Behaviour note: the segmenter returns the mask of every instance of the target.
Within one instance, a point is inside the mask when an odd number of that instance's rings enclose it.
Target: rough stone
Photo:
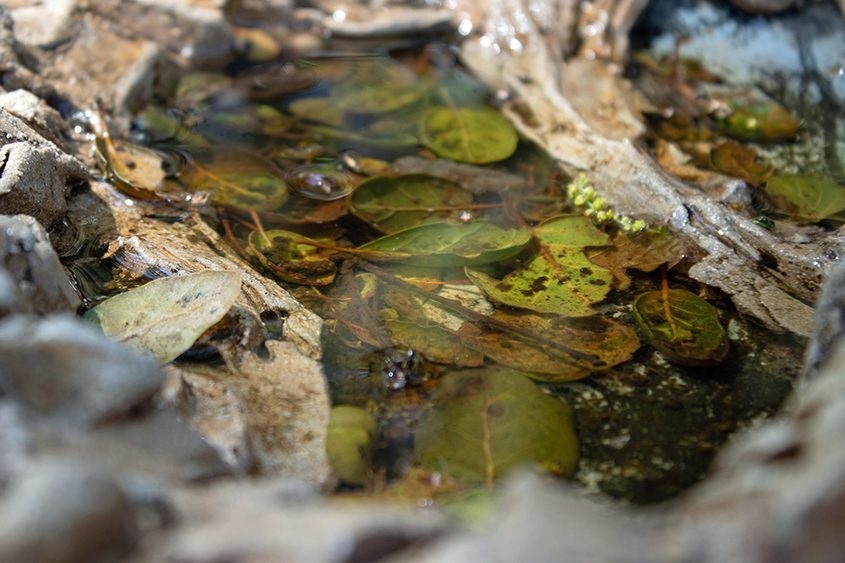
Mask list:
[[[109,340],[89,325],[71,316],[58,315],[41,318],[22,316],[10,317],[0,322],[0,387],[7,396],[35,411],[77,424],[90,425],[114,418],[151,397],[163,383],[163,374],[153,361]]]
[[[11,214],[21,213],[35,217],[45,227],[50,228],[63,218],[67,209],[66,198],[72,187],[83,182],[87,176],[87,172],[79,161],[62,152],[53,145],[45,141],[43,145],[29,142],[14,142],[0,146],[0,213]]]
[[[26,472],[17,476],[0,501],[0,561],[17,562],[29,561],[43,563],[73,563],[113,561],[128,554],[136,543],[135,522],[132,507],[118,485],[110,478],[90,466],[57,462],[45,462],[28,466]]]
[[[42,136],[67,152],[68,148],[66,142],[70,135],[68,126],[60,114],[31,92],[19,89],[0,95],[0,106],[14,116],[22,120],[34,130]]]
[[[173,502],[182,516],[182,528],[151,546],[136,562],[181,561],[203,562],[222,561],[276,561],[312,563],[375,561],[413,545],[426,542],[446,532],[449,520],[439,513],[377,505],[332,503],[322,500],[295,483],[285,480],[258,480],[253,482],[225,483],[200,489],[188,489],[175,492]]]
[[[0,280],[0,296],[11,295],[13,299],[11,303],[7,303],[5,298],[0,298],[0,312],[11,312],[44,314],[58,312],[75,312],[81,302],[54,250],[43,227],[33,218],[25,215],[0,216],[0,271],[4,272]]]
[[[69,39],[73,31],[73,15],[78,3],[77,0],[52,0],[48,2],[24,2],[17,6],[11,5],[10,13],[14,23],[15,34],[19,41],[28,46],[49,48],[54,47]]]

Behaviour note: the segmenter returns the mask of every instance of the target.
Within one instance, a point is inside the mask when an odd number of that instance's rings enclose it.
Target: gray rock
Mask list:
[[[147,552],[137,561],[186,561],[208,563],[220,561],[314,563],[373,561],[446,533],[450,522],[442,513],[366,503],[329,503],[294,481],[276,479],[224,482],[200,489],[184,489],[174,492],[173,504],[182,516],[179,527],[161,541],[157,539],[149,543]]]
[[[6,491],[0,504],[0,561],[13,562],[64,563],[112,561],[130,552],[135,542],[135,525],[132,507],[118,485],[111,478],[88,466],[55,462],[29,465],[25,474],[21,474]]]
[[[0,95],[0,106],[14,116],[22,120],[41,135],[61,148],[66,150],[65,141],[69,136],[69,128],[59,112],[52,108],[34,94],[24,89],[20,89]]]
[[[51,245],[43,228],[34,218],[24,215],[0,216],[0,313],[11,312],[44,314],[58,312],[75,312],[81,302],[64,269]]]
[[[16,315],[0,322],[0,388],[12,399],[38,412],[83,425],[95,424],[116,417],[149,398],[158,390],[163,381],[163,373],[153,361],[109,340],[89,325],[71,316],[51,316],[41,319]]]
[[[0,213],[11,214],[21,213],[35,217],[45,227],[50,228],[63,218],[67,209],[66,198],[72,186],[81,183],[87,176],[87,172],[79,161],[58,150],[54,145],[17,142],[0,146]]]

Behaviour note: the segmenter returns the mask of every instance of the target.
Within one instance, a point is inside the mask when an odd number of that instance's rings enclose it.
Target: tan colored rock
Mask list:
[[[188,422],[236,469],[268,475],[277,475],[320,486],[325,485],[331,476],[326,453],[326,438],[330,406],[322,368],[315,360],[302,356],[290,342],[268,340],[265,344],[270,355],[266,359],[250,352],[225,368],[186,365],[168,368],[169,377],[178,379],[179,387],[172,399]]]
[[[47,2],[21,2],[17,5],[11,5],[11,16],[14,21],[15,34],[19,41],[25,45],[36,47],[53,47],[71,38],[74,31],[73,27],[73,16],[79,0],[54,0]]]

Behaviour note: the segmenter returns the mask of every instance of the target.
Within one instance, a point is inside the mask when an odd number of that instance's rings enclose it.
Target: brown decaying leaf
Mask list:
[[[590,261],[611,270],[616,280],[615,285],[616,289],[623,290],[630,286],[631,280],[625,271],[630,267],[644,272],[650,272],[665,264],[670,268],[684,258],[686,251],[684,244],[677,238],[666,232],[644,232],[629,234],[620,232],[615,235],[610,246],[588,250],[587,255]]]

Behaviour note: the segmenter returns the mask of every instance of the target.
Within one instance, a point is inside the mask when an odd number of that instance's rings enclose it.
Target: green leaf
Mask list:
[[[312,98],[302,98],[292,101],[288,107],[290,113],[299,118],[339,128],[343,127],[344,123],[344,112],[328,97],[314,97]]]
[[[638,296],[634,303],[634,313],[638,324],[651,344],[660,352],[670,360],[681,365],[695,367],[716,365],[725,359],[729,346],[725,331],[719,321],[718,312],[714,307],[696,295],[685,290],[669,289],[667,300],[661,291],[649,291]]]
[[[333,261],[324,256],[325,252],[306,242],[326,243],[330,244],[334,241],[313,241],[297,233],[283,230],[271,230],[265,232],[253,231],[248,238],[249,249],[261,265],[272,272],[276,277],[291,283],[314,286],[324,286],[333,282],[337,273],[337,267]]]
[[[382,255],[372,254],[371,260],[403,260],[411,264],[432,267],[447,267],[469,265],[478,265],[501,262],[513,258],[525,249],[531,241],[530,233],[522,229],[504,229],[484,220],[465,224],[435,223],[414,227],[377,239],[358,248],[362,250],[374,251]]]
[[[484,363],[484,355],[468,347],[450,331],[423,319],[405,320],[401,318],[385,321],[385,326],[390,333],[391,340],[394,346],[412,349],[432,362],[461,367],[481,367]]]
[[[748,107],[736,107],[733,113],[727,118],[721,122],[721,128],[726,135],[742,140],[762,142],[777,142],[789,140],[795,137],[800,128],[800,121],[792,115],[782,106],[773,103],[771,104]]]
[[[351,212],[383,233],[391,233],[426,223],[440,222],[456,218],[462,206],[471,205],[472,195],[455,183],[425,175],[414,174],[395,177],[378,176],[369,179],[359,185],[351,200]]]
[[[86,313],[84,318],[100,326],[106,336],[152,355],[162,364],[169,362],[190,348],[199,336],[223,318],[240,294],[241,273],[229,271],[205,271],[199,273],[155,279],[140,287],[107,299]]]
[[[629,360],[639,347],[639,340],[634,330],[622,324],[597,316],[572,319],[557,318],[550,319],[528,314],[508,314],[498,310],[492,317],[516,327],[521,327],[537,334],[537,339],[514,332],[480,328],[472,323],[465,323],[457,333],[467,346],[478,351],[499,364],[521,370],[537,381],[556,382],[577,380]],[[563,344],[570,350],[593,356],[596,361],[590,362],[574,357],[562,349],[545,343],[541,340]]]
[[[539,253],[524,266],[499,280],[483,272],[467,269],[466,275],[494,301],[509,306],[566,316],[587,316],[596,314],[591,305],[604,299],[609,291],[613,276],[610,271],[589,261],[582,250],[586,246],[600,246],[608,243],[607,235],[598,230],[587,217],[580,216],[562,216],[549,219],[532,229],[540,247]]]
[[[508,306],[571,317],[582,317],[596,314],[591,305],[604,299],[610,290],[613,276],[610,271],[589,261],[582,251],[558,247],[537,255],[524,267],[509,274],[500,280],[480,271],[467,269],[466,275],[494,301]]]
[[[578,447],[570,410],[566,404],[544,393],[525,376],[515,370],[487,368],[454,373],[444,377],[435,394],[435,406],[421,416],[415,437],[415,452],[422,466],[468,483],[483,483],[490,486],[513,469],[528,465],[559,475],[568,475],[574,472],[578,456]]]
[[[714,147],[710,153],[710,163],[712,168],[718,172],[737,177],[755,186],[763,184],[771,176],[773,169],[770,164],[758,161],[755,149],[730,141],[725,141]]]
[[[332,408],[326,439],[326,450],[330,465],[341,482],[355,486],[361,486],[367,483],[371,473],[371,464],[374,446],[373,442],[376,426],[373,416],[363,408],[347,405],[340,405]]]
[[[588,246],[601,246],[609,244],[609,237],[597,228],[590,219],[582,215],[563,216],[553,217],[532,228],[534,234],[544,245],[569,248],[582,248]]]
[[[506,159],[517,149],[518,135],[510,123],[496,111],[488,107],[467,108],[433,107],[424,113],[420,121],[419,132],[421,142],[439,156],[458,161],[479,164],[491,163]]]
[[[793,217],[800,220],[815,222],[828,218],[845,210],[845,187],[831,179],[823,176],[807,175],[779,175],[770,178],[766,185],[766,192],[776,206]]]
[[[337,106],[347,113],[362,114],[380,114],[395,111],[413,104],[421,99],[428,91],[428,86],[420,82],[417,76],[407,67],[384,57],[370,59],[363,59],[355,62],[352,76],[335,86],[331,93],[331,98]]]
[[[190,159],[180,174],[181,181],[194,192],[208,192],[215,203],[242,208],[251,208],[265,210],[273,210],[282,206],[288,200],[288,189],[281,172],[272,162],[256,153],[230,147],[221,147],[212,151],[211,158],[202,162]]]

